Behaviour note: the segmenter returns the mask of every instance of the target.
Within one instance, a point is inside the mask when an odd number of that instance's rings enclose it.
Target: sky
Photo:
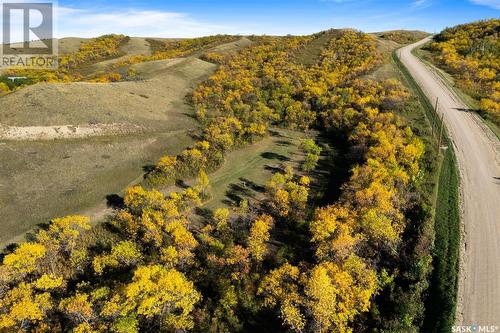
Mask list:
[[[368,32],[382,31],[396,29],[411,29],[438,32],[446,27],[482,19],[500,17],[500,0],[407,0],[403,1],[385,0],[297,0],[282,1],[274,0],[233,1],[211,0],[91,0],[74,1],[70,0],[58,0],[56,37],[93,37],[109,33],[120,33],[131,36],[156,37],[192,37],[216,34],[263,34],[274,35],[297,34],[308,34],[331,28],[353,28]]]

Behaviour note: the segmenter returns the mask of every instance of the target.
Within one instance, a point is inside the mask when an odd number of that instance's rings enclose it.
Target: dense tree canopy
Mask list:
[[[373,308],[374,300],[389,278],[387,257],[396,254],[408,222],[406,215],[414,188],[421,178],[422,143],[392,111],[402,108],[410,95],[397,80],[379,82],[362,77],[380,63],[374,38],[357,31],[342,30],[302,37],[253,37],[254,45],[222,61],[218,70],[192,92],[192,100],[202,127],[198,142],[178,155],[162,157],[147,178],[149,184],[128,188],[123,203],[106,224],[90,228],[88,218],[73,216],[53,220],[48,228],[37,232],[32,242],[22,244],[4,257],[0,272],[0,327],[7,331],[141,332],[152,331],[178,332],[182,331],[215,332],[257,331],[276,324],[296,332],[354,332],[354,327],[367,329],[357,320]],[[322,148],[313,140],[306,140],[300,145],[305,155],[300,171],[286,165],[269,179],[259,200],[250,203],[243,201],[234,209],[220,208],[209,214],[194,214],[209,196],[210,186],[206,172],[220,165],[229,150],[257,141],[266,135],[270,126],[282,126],[302,130],[314,128],[328,135],[341,132],[357,157],[339,200],[321,208],[311,196]],[[330,37],[312,66],[295,62],[294,55],[325,34]],[[146,185],[169,185],[179,179],[198,176],[198,184],[167,195]],[[168,45],[159,45],[159,52],[170,53]],[[189,43],[179,42],[186,52],[191,50]]]

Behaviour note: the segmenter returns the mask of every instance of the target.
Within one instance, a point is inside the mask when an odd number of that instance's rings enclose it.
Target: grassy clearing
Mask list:
[[[212,188],[212,198],[207,204],[207,208],[221,207],[221,205],[232,206],[236,204],[243,199],[252,200],[257,200],[265,185],[275,171],[285,164],[290,165],[296,169],[299,169],[299,164],[302,159],[303,155],[299,148],[300,143],[305,134],[301,132],[280,129],[273,131],[274,134],[260,142],[233,152],[227,158],[227,162],[218,170],[209,176]]]
[[[382,65],[378,66],[376,70],[366,75],[367,78],[372,79],[377,81],[381,81],[386,79],[395,78],[401,79],[401,75],[397,69],[394,65],[391,55],[393,50],[399,47],[400,45],[393,41],[380,39],[377,39],[377,49],[382,59]]]
[[[302,133],[283,130],[279,130],[269,137],[252,145],[233,152],[227,156],[227,162],[218,170],[209,176],[212,188],[212,198],[207,204],[207,208],[213,208],[223,206],[234,206],[244,199],[251,200],[259,200],[259,195],[264,189],[266,182],[271,178],[272,174],[284,164],[289,164],[294,167],[298,167],[298,159],[300,139],[303,135]]]
[[[433,270],[430,281],[429,294],[425,304],[426,314],[423,328],[425,332],[450,332],[454,321],[458,286],[459,260],[460,234],[459,199],[458,189],[459,185],[459,174],[453,147],[445,131],[444,136],[444,142],[449,147],[438,160],[435,174],[430,176],[430,185],[434,182],[432,180],[439,172],[439,178],[436,186],[428,186],[426,191],[432,200],[434,209],[434,227],[435,237],[433,251]],[[394,53],[393,58],[409,86],[417,95],[424,108],[427,117],[432,124],[438,124],[437,116],[434,112],[433,106]],[[431,137],[431,144],[436,142]]]
[[[223,55],[229,55],[237,52],[243,49],[252,45],[253,43],[251,40],[243,36],[242,38],[233,42],[226,43],[218,45],[212,48],[201,50],[192,55],[195,56],[200,56],[206,52],[211,53],[215,53]]]
[[[211,199],[205,203],[205,208],[212,209],[223,207],[233,207],[243,200],[260,200],[261,194],[264,190],[264,186],[271,176],[285,164],[290,165],[296,169],[299,168],[303,155],[299,148],[302,139],[306,137],[305,133],[297,131],[282,129],[273,129],[270,136],[254,144],[243,147],[228,154],[225,162],[218,170],[209,174]],[[195,183],[196,179],[191,179],[175,186],[167,188],[164,192],[177,191],[186,185],[191,186]]]
[[[318,37],[313,40],[305,47],[296,52],[294,56],[294,61],[305,66],[309,66],[313,65],[317,62],[322,50],[326,45],[336,34],[332,31],[328,32],[325,32]]]

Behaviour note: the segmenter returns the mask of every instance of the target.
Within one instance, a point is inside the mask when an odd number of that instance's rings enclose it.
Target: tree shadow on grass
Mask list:
[[[266,171],[269,171],[273,173],[283,172],[284,168],[280,166],[277,166],[265,165],[264,168]]]
[[[261,193],[265,192],[265,187],[258,184],[250,180],[243,177],[240,177],[239,180],[248,188],[249,188],[254,191]]]
[[[237,205],[245,198],[254,198],[256,189],[259,189],[256,184],[243,178],[239,178],[243,183],[235,184],[230,184],[227,191],[226,191],[225,195],[227,199],[224,199],[222,202],[228,205]]]
[[[181,114],[192,119],[197,120],[198,120],[197,116],[195,114],[187,113],[189,112],[184,112]]]
[[[115,209],[123,209],[124,207],[124,199],[120,196],[116,194],[111,194],[106,196],[107,206],[107,207]]]
[[[245,196],[249,197],[252,196],[252,190],[245,186],[245,184],[230,184],[229,186],[229,190],[225,193],[231,193],[235,194],[239,196]]]
[[[230,191],[226,192],[226,199],[222,200],[222,204],[223,203],[229,206],[235,206],[239,204],[243,199],[243,198],[233,193],[227,193]]]
[[[5,256],[15,251],[19,245],[19,243],[12,243],[5,246],[0,254],[0,262],[3,262]]]
[[[263,157],[263,158],[271,160],[278,160],[282,162],[285,162],[290,161],[290,158],[286,157],[287,156],[282,155],[272,152],[265,152],[260,155]]]
[[[213,211],[207,208],[196,207],[194,210],[195,214],[205,219],[211,219],[213,215]]]
[[[284,137],[281,133],[277,131],[269,130],[269,134],[274,137]]]
[[[276,144],[279,146],[290,146],[293,144],[289,141],[283,140],[280,140],[276,141]]]
[[[144,165],[142,168],[145,174],[145,176],[148,174],[152,173],[154,170],[155,172],[156,166],[152,164],[147,164],[149,165]]]
[[[184,180],[179,179],[175,181],[176,186],[178,186],[180,188],[185,189],[189,188],[189,184],[188,186],[184,181]]]

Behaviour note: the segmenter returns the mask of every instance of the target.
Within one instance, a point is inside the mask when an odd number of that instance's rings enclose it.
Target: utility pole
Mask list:
[[[436,100],[434,110],[434,116],[432,118],[432,123],[431,125],[432,135],[431,135],[433,138],[434,134],[435,119],[438,115],[438,107],[439,97],[436,97]]]
[[[441,148],[442,135],[443,131],[444,124],[443,119],[444,121],[444,113],[443,111],[441,118],[441,122],[439,138],[438,145],[438,153],[440,152]]]

